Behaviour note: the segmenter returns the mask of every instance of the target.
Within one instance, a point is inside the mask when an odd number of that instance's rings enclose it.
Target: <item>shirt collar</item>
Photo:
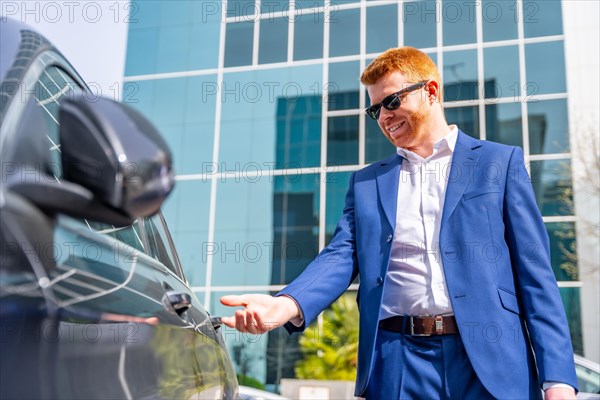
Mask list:
[[[428,157],[424,159],[415,153],[409,150],[403,148],[397,147],[397,154],[406,159],[410,161],[421,161],[426,160],[432,157],[446,149],[453,153],[455,148],[458,134],[458,129],[457,125],[449,125],[450,132],[445,136],[439,140],[434,144],[434,150],[432,154]]]

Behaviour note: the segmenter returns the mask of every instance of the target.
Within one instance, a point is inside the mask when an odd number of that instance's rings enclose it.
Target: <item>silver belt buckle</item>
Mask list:
[[[444,326],[443,321],[443,317],[438,315],[439,316],[435,316],[435,324],[436,334],[440,335],[443,334],[443,330]]]
[[[414,331],[414,323],[413,316],[410,316],[410,330],[411,336],[431,336],[431,334],[416,334]]]

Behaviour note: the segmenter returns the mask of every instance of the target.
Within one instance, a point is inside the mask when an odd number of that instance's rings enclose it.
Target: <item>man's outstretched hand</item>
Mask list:
[[[227,306],[243,306],[244,309],[235,311],[235,316],[221,318],[222,322],[227,326],[236,329],[241,332],[247,332],[253,334],[262,334],[278,327],[282,326],[291,319],[299,316],[299,310],[294,300],[285,296],[274,297],[269,295],[257,294],[245,294],[243,295],[230,295],[221,297],[220,302]]]

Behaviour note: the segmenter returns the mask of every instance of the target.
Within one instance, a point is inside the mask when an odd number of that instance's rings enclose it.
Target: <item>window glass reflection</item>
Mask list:
[[[570,160],[568,159],[558,160],[530,161],[530,170],[531,180],[535,194],[537,203],[543,216],[572,215],[573,211],[572,180]]]
[[[214,243],[209,244],[207,252],[213,255],[213,268],[212,285],[269,285],[271,281],[271,254],[274,240],[273,233],[274,210],[273,177],[268,175],[254,175],[241,173],[238,177],[218,180],[217,185],[217,197],[216,202]]]
[[[344,165],[353,165],[358,163],[358,136],[359,116],[354,116],[334,117],[328,119],[327,144],[327,165],[333,166]]]
[[[443,22],[442,26],[443,32],[443,45],[456,45],[476,42],[476,19],[475,14],[476,10],[476,6],[475,2],[470,2],[451,0],[442,0],[442,16]]]
[[[575,281],[579,279],[576,249],[575,222],[557,222],[555,223],[546,223],[546,227],[549,235],[552,265],[557,281]]]
[[[323,7],[324,3],[324,0],[296,0],[295,3],[295,8],[297,9],[314,8]]]
[[[519,58],[517,46],[507,46],[505,47],[499,47],[485,48],[483,53],[484,57],[484,92],[486,98],[496,98],[513,96],[516,99],[519,95],[520,80],[519,71]]]
[[[305,96],[294,99],[289,99],[282,97],[278,99],[277,111],[276,164],[275,168],[279,169],[318,166],[320,162],[321,134],[321,95],[317,96]]]
[[[536,43],[526,44],[525,47],[527,94],[534,97],[539,94],[556,93],[562,93],[566,92],[564,45],[564,41],[554,41],[556,42]]]
[[[255,14],[256,9],[254,0],[227,0],[227,8],[226,13],[227,17],[246,16]]]
[[[289,0],[261,0],[261,13],[266,14],[282,11],[287,11],[289,8]]]
[[[319,200],[320,192],[319,187],[320,179],[318,174],[296,175],[278,176],[274,178],[273,209],[273,220],[272,273],[271,284],[287,284],[297,277],[318,253]]]
[[[353,62],[329,63],[328,102],[328,110],[355,109],[359,107],[359,86],[360,66],[359,61],[351,61]]]
[[[177,250],[182,267],[191,286],[205,286],[207,254],[211,247],[208,241],[208,233],[211,183],[209,179],[201,180],[187,181],[183,180],[178,182],[173,192],[167,199],[162,208],[163,213]]]
[[[464,107],[451,107],[453,108],[445,107],[445,113],[446,119],[449,124],[456,124],[461,131],[477,139],[480,139],[479,130],[479,119],[478,106],[468,106]]]
[[[224,61],[224,66],[227,67],[239,66],[252,64],[253,43],[254,21],[242,21],[244,22],[230,23],[226,24],[226,37]]]
[[[482,14],[483,40],[487,42],[492,41],[517,39],[517,18],[519,14],[519,4],[515,1],[482,0]]]
[[[528,118],[530,149],[531,154],[565,153],[570,151],[568,124],[567,99],[557,99],[528,103]]]
[[[379,53],[398,45],[398,5],[389,5],[367,8],[366,33],[366,53]]]
[[[294,60],[301,60],[323,58],[323,40],[324,18],[323,13],[314,13],[304,12],[301,14],[296,15],[296,19],[294,25]]]
[[[505,103],[501,104],[490,104],[485,106],[486,120],[486,139],[492,141],[515,146],[523,146],[522,135],[522,128],[521,107],[520,103]]]
[[[332,238],[339,219],[342,215],[345,203],[345,198],[348,187],[351,172],[335,172],[333,173],[328,173],[326,177],[327,181],[326,196],[326,235],[325,242],[329,243]]]
[[[159,31],[157,47],[157,57],[156,62],[157,68],[157,72],[162,72],[181,71],[186,69],[189,49],[191,46],[189,34],[189,25],[181,26],[162,26]]]
[[[219,167],[232,171],[251,167],[265,170],[289,167],[303,167],[319,165],[320,155],[320,126],[322,75],[322,65],[303,66],[249,71],[224,74],[221,90],[222,100],[221,133],[219,151]],[[294,146],[286,149],[287,145]]]
[[[330,14],[330,20],[329,24],[330,34],[330,41],[329,56],[332,57],[358,54],[360,51],[360,9],[351,9],[349,10],[341,10],[334,13]]]
[[[444,101],[451,101],[472,100],[478,98],[477,58],[476,50],[466,50],[464,51],[457,51],[445,52],[443,61],[444,65],[443,69],[444,85]]]
[[[151,28],[137,29],[130,28],[127,37],[127,46],[128,56],[126,57],[125,74],[127,76],[156,73],[157,54],[158,28],[150,27]]]
[[[395,148],[384,135],[376,122],[367,117],[365,120],[365,163],[372,163],[390,156],[395,152]]]
[[[437,42],[436,25],[436,0],[419,1],[403,3],[403,14],[404,44],[410,46],[418,48],[424,48],[435,47]]]
[[[559,35],[563,33],[562,28],[562,18],[561,1],[553,0],[523,0],[523,11],[524,33],[526,38],[540,36],[555,35]]]
[[[575,354],[583,354],[582,324],[581,313],[581,306],[580,299],[581,301],[580,288],[574,287],[576,288],[559,288],[560,294],[566,313],[570,331],[573,348]],[[580,384],[579,388],[582,392],[585,391]],[[597,380],[593,384],[596,389],[597,387]]]
[[[283,62],[287,60],[288,36],[288,18],[267,18],[260,21],[259,63]]]

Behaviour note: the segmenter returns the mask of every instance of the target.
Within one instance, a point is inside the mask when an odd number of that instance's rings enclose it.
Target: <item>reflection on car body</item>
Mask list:
[[[0,267],[0,398],[89,398],[237,398],[238,385],[218,325],[206,312],[188,285],[159,207],[172,189],[174,182],[170,152],[154,127],[139,113],[123,104],[92,96],[74,69],[46,39],[23,24],[4,18],[1,23],[0,100],[0,158],[2,162],[2,184],[0,191],[2,253]]]

